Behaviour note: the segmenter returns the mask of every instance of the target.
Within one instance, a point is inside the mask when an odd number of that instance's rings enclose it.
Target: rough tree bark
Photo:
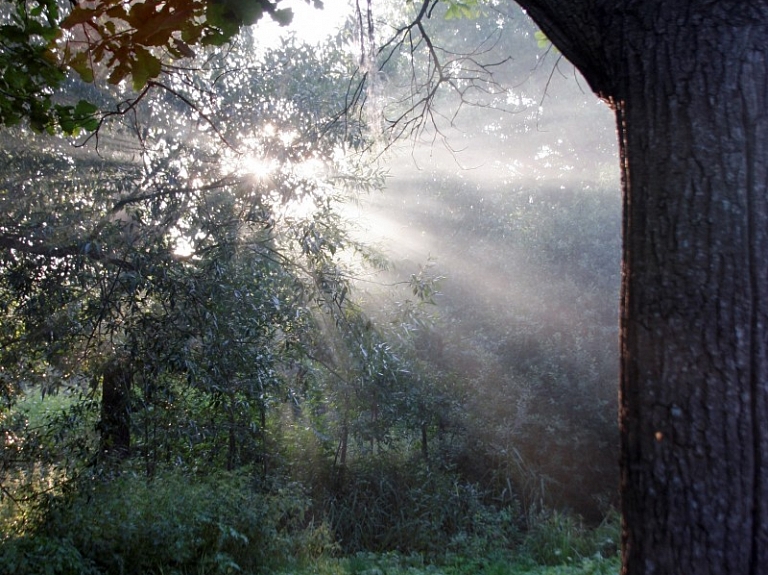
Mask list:
[[[520,0],[523,6],[566,57],[576,64],[594,90],[616,109],[621,152],[624,204],[620,406],[624,574],[637,575],[742,575],[768,573],[768,234],[768,2],[724,0]]]

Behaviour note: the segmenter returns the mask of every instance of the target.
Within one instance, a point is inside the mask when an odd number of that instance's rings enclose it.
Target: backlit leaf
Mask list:
[[[279,9],[274,11],[271,15],[273,20],[274,20],[282,26],[285,26],[290,24],[293,18],[293,11],[289,8],[284,9]]]
[[[534,35],[537,42],[539,48],[548,48],[551,44],[550,40],[547,37],[541,30],[537,30]]]
[[[88,54],[85,52],[79,52],[75,57],[70,60],[69,64],[72,69],[75,70],[82,80],[91,84],[94,80],[94,73],[89,61],[88,60]]]
[[[161,61],[147,50],[137,45],[135,49],[136,57],[132,70],[133,86],[136,91],[140,90],[146,85],[148,81],[159,76],[161,69]]]

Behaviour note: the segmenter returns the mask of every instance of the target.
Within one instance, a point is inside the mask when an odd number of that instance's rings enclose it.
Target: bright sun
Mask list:
[[[294,14],[292,23],[286,27],[282,27],[268,17],[262,19],[258,24],[255,31],[257,37],[264,46],[274,45],[274,41],[291,32],[295,32],[298,38],[310,44],[317,44],[335,32],[343,23],[347,15],[351,13],[351,5],[349,0],[324,0],[322,9],[316,9],[306,0],[282,0],[279,7],[292,9]]]

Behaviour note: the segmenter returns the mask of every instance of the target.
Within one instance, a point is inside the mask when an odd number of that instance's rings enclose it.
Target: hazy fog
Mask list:
[[[527,494],[533,499],[545,495],[588,514],[595,507],[591,495],[599,492],[612,493],[617,455],[616,415],[620,205],[620,190],[613,115],[608,106],[593,96],[570,64],[539,48],[531,35],[527,53],[517,54],[506,81],[512,98],[525,104],[518,113],[466,108],[442,134],[426,133],[419,142],[400,142],[389,156],[387,190],[369,198],[359,217],[370,241],[375,237],[396,266],[390,281],[404,281],[429,260],[434,264],[429,273],[445,277],[434,311],[438,317],[423,346],[434,365],[454,371],[467,388],[466,407],[477,416],[477,436],[508,464],[519,485],[536,476],[544,479]],[[399,298],[414,298],[406,292],[395,292]]]

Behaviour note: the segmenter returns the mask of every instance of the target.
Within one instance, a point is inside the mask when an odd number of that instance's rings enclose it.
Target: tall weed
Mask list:
[[[580,519],[570,514],[558,512],[549,512],[534,521],[526,536],[523,548],[535,563],[550,566],[574,563],[590,558],[612,557],[616,554],[619,542],[619,528],[617,515],[611,513],[597,529],[586,528]]]
[[[497,507],[487,504],[480,489],[449,472],[427,469],[412,462],[381,457],[378,461],[358,461],[356,465],[347,469],[339,486],[328,498],[325,512],[344,552],[353,553],[364,551],[395,551],[436,555],[452,552],[479,554],[510,546],[518,537],[518,508],[514,506]]]

